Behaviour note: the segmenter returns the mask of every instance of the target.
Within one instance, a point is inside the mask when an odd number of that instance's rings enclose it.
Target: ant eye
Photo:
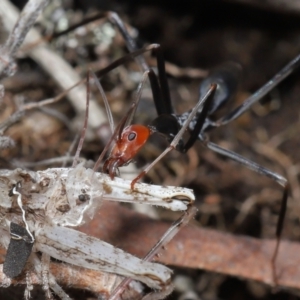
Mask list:
[[[131,141],[135,139],[136,137],[136,133],[131,132],[128,136],[128,140]]]

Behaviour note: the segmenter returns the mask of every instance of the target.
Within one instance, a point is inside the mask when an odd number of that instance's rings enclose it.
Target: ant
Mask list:
[[[135,41],[129,34],[124,24],[117,14],[113,12],[107,12],[100,15],[100,17],[106,17],[118,28],[126,42],[129,53],[95,74],[98,78],[122,64],[135,58],[144,74],[148,76],[150,81],[154,102],[158,117],[153,120],[148,126],[134,124],[129,126],[135,112],[138,99],[114,133],[113,138],[116,143],[103,167],[104,172],[109,173],[110,177],[114,178],[119,167],[128,164],[146,142],[151,134],[158,133],[166,137],[170,145],[166,150],[137,176],[132,182],[131,186],[133,190],[135,183],[145,175],[165,154],[174,149],[185,154],[194,144],[198,140],[207,148],[271,179],[283,187],[283,193],[278,221],[276,229],[276,245],[271,260],[271,264],[273,272],[273,282],[277,286],[277,279],[275,265],[279,247],[290,188],[286,178],[234,152],[219,146],[209,140],[208,133],[214,129],[232,122],[243,114],[254,104],[262,98],[300,66],[300,54],[292,60],[271,79],[249,97],[239,106],[218,120],[213,122],[212,115],[231,100],[236,93],[241,68],[238,64],[230,62],[226,63],[212,71],[209,75],[200,85],[199,108],[196,112],[194,117],[190,117],[195,113],[187,112],[180,115],[175,114],[172,106],[162,50],[158,44],[153,44],[140,49],[136,45]],[[148,51],[152,51],[156,57],[158,76],[148,65],[142,55]],[[188,127],[190,135],[187,141],[183,141],[182,136],[186,127]],[[98,169],[102,156],[100,156],[93,170]],[[208,99],[203,100],[205,93]]]
[[[205,94],[210,91],[209,99],[197,110],[194,117],[190,120],[191,112],[187,112],[180,115],[174,113],[165,69],[165,63],[160,45],[153,44],[138,50],[134,40],[127,31],[122,21],[116,13],[111,12],[107,14],[111,22],[117,26],[126,42],[129,54],[116,61],[101,72],[106,72],[125,62],[130,59],[135,58],[143,71],[148,73],[151,86],[154,102],[158,117],[153,120],[148,126],[134,124],[127,126],[120,126],[119,131],[116,135],[116,143],[103,167],[103,171],[108,173],[113,179],[119,167],[128,164],[153,133],[158,133],[166,137],[170,145],[163,153],[148,166],[133,180],[131,185],[134,190],[134,184],[146,174],[165,154],[174,149],[185,154],[194,144],[198,140],[207,148],[273,180],[283,187],[283,193],[278,221],[276,229],[276,244],[271,260],[274,286],[278,285],[275,264],[279,248],[290,188],[286,178],[234,152],[219,146],[209,140],[208,132],[231,122],[239,117],[300,66],[300,54],[295,58],[264,85],[235,109],[216,121],[212,120],[211,116],[232,99],[236,92],[241,68],[238,64],[231,62],[225,63],[215,70],[201,83],[198,103],[202,101]],[[147,64],[142,54],[151,50],[155,54],[157,63],[158,75]],[[188,127],[190,135],[185,143],[182,138],[184,131],[183,126]],[[127,118],[132,120],[133,116]]]

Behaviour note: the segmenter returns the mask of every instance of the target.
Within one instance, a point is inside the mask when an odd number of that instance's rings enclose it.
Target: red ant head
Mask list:
[[[115,145],[112,150],[108,158],[105,162],[103,168],[104,172],[108,172],[112,180],[116,173],[117,168],[124,165],[128,164],[146,142],[152,132],[148,127],[142,125],[138,125],[134,124],[136,125],[131,125],[126,127],[118,138]]]

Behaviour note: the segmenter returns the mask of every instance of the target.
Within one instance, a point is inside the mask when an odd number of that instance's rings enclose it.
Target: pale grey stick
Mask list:
[[[11,76],[15,73],[16,67],[14,60],[16,53],[20,47],[22,45],[27,34],[34,24],[37,18],[41,12],[45,7],[48,4],[49,0],[29,0],[20,15],[15,18],[14,26],[10,31],[8,38],[6,42],[0,49],[0,78],[2,77]],[[0,13],[2,20],[5,14],[7,18],[11,18],[10,12],[12,11],[6,9],[6,1],[2,0],[1,3]],[[3,23],[5,23],[3,19]]]
[[[81,80],[79,76],[71,66],[61,57],[57,54],[48,46],[46,42],[36,45],[36,43],[41,41],[42,37],[37,30],[32,29],[28,34],[23,44],[24,47],[31,48],[28,55],[38,63],[55,81],[62,90],[66,90]],[[0,11],[0,17],[3,24],[7,31],[11,32],[18,19],[20,14],[17,8],[12,5],[8,0],[1,0]],[[68,98],[78,115],[84,115],[85,109],[86,89],[83,84],[71,90],[68,94]],[[103,123],[107,121],[105,113],[96,102],[95,99],[90,99],[90,111],[91,111],[88,122],[88,128],[98,128]],[[35,48],[31,46],[35,44]],[[32,0],[37,1],[39,0]]]

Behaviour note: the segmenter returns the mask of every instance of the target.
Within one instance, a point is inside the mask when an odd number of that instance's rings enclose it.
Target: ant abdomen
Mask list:
[[[212,70],[207,78],[203,80],[200,86],[200,97],[205,94],[210,87],[214,83],[218,85],[215,95],[210,107],[209,114],[211,114],[218,110],[218,109],[229,101],[235,94],[237,90],[240,78],[241,78],[242,67],[238,63],[232,62],[226,62]]]

